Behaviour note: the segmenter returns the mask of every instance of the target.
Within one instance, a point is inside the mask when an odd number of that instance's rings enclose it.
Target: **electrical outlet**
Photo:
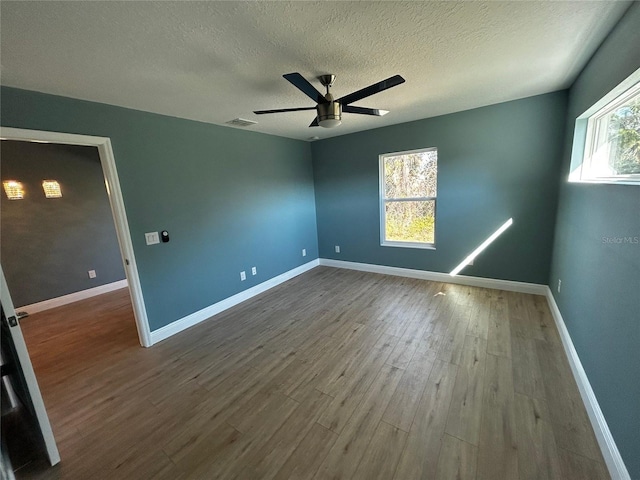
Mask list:
[[[245,281],[246,279],[246,273],[245,271],[241,271],[240,273],[240,277],[241,281]]]
[[[557,292],[560,293],[561,289],[561,283],[562,283],[560,279],[559,278],[557,288]]]
[[[256,267],[252,267],[251,271],[252,275],[256,276],[255,275],[257,274],[257,269]]]
[[[96,278],[96,271],[94,270],[89,270],[88,273],[89,278],[91,279]]]
[[[336,253],[340,253],[340,246],[336,245],[335,247],[335,251]]]
[[[469,266],[475,265],[474,264],[474,259],[472,259],[466,264]]]
[[[306,255],[306,249],[302,249],[302,256],[305,257]]]

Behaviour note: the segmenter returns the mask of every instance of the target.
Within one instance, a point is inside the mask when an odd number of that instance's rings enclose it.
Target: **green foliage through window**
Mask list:
[[[607,139],[610,146],[609,160],[609,164],[614,173],[619,175],[632,174],[640,174],[640,93],[628,103],[612,112],[609,121],[608,137]]]
[[[637,181],[640,176],[640,83],[636,83],[633,87],[615,98],[602,108],[588,117],[586,133],[585,152],[580,174],[580,179],[589,181],[608,180],[628,180]]]
[[[420,151],[383,155],[381,159],[381,169],[382,221],[384,226],[382,242],[400,242],[421,243],[431,245],[435,244],[435,223],[437,188],[437,150],[433,148]]]

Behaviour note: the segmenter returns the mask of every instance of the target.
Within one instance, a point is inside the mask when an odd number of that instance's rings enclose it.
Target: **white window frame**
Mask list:
[[[384,176],[384,162],[386,158],[418,153],[421,153],[433,151],[437,152],[437,147],[426,148],[404,151],[388,153],[379,155],[379,196],[380,218],[380,245],[390,247],[414,248],[435,250],[436,246],[436,236],[435,220],[437,216],[437,186],[436,189],[436,196],[413,197],[405,198],[386,198]],[[386,211],[385,204],[391,201],[434,201],[434,243],[420,242],[386,241]]]
[[[629,77],[576,119],[571,161],[571,170],[569,176],[569,182],[640,185],[640,174],[625,174],[609,176],[599,176],[593,173],[591,165],[594,151],[598,138],[602,133],[597,124],[600,119],[613,111],[633,97],[640,94],[640,68]]]

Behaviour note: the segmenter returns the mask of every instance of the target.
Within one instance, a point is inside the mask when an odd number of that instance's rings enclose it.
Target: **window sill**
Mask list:
[[[640,185],[640,179],[632,179],[626,178],[622,179],[604,178],[593,178],[591,179],[569,179],[569,183],[597,184],[622,185]]]
[[[419,249],[436,250],[435,244],[422,243],[414,242],[397,242],[387,241],[381,243],[381,246],[388,247],[412,248]]]

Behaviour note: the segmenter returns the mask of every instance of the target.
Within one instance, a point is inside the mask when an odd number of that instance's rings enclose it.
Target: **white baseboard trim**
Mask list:
[[[16,311],[27,312],[29,315],[57,307],[68,304],[116,290],[127,287],[128,283],[126,279],[121,280],[96,287],[76,292],[44,301],[16,308]]]
[[[152,345],[166,339],[211,317],[272,288],[314,268],[319,265],[318,259],[316,259],[286,272],[248,289],[173,322],[157,330],[152,331],[150,336]]]
[[[420,279],[445,283],[450,283],[471,286],[525,293],[544,296],[548,287],[544,285],[529,283],[496,279],[458,275],[453,277],[446,273],[419,270],[353,262],[320,258],[320,265],[325,266],[355,270],[367,272]]]
[[[546,295],[549,306],[557,327],[574,377],[596,436],[599,445],[612,480],[632,480],[625,465],[605,419],[573,343],[560,311],[557,305],[551,289],[547,286]]]

